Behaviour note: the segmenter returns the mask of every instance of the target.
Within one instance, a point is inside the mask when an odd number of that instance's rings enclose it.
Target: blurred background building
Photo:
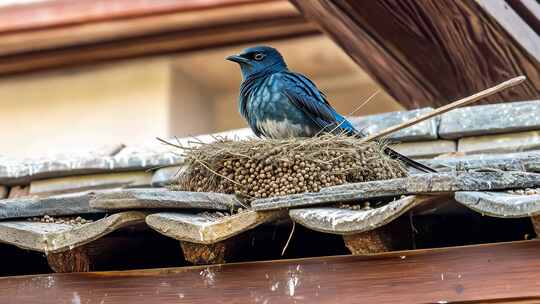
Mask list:
[[[269,44],[281,50],[291,69],[301,72],[313,79],[328,96],[334,106],[342,113],[351,113],[370,95],[379,89],[376,83],[328,38],[303,19],[288,1],[205,0],[150,1],[132,0],[66,0],[20,1],[0,1],[0,67],[0,128],[2,135],[0,155],[18,157],[43,156],[48,154],[87,151],[121,143],[130,144],[153,141],[155,137],[187,136],[246,127],[237,110],[236,100],[241,79],[238,66],[223,59],[228,55],[239,52],[245,47],[260,43]],[[373,100],[354,114],[361,115],[400,110],[402,106],[384,92],[380,92]]]
[[[273,45],[282,51],[291,69],[304,73],[316,82],[340,112],[349,114],[375,91],[382,90],[372,101],[353,114],[362,115],[423,107],[437,107],[487,88],[517,75],[526,75],[528,80],[520,86],[484,99],[482,103],[539,99],[540,93],[539,3],[533,0],[478,0],[467,2],[441,1],[350,1],[336,2],[289,0],[0,0],[0,155],[22,157],[95,150],[103,146],[151,142],[157,137],[186,136],[245,127],[235,107],[241,76],[237,66],[224,60],[225,56],[239,52],[245,47],[263,43]],[[302,15],[291,2],[304,11]],[[317,21],[318,26],[303,17]]]

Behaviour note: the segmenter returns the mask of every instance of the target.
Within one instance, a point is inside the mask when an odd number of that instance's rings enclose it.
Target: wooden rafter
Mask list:
[[[267,0],[206,0],[174,1],[170,0],[150,1],[137,0],[129,5],[121,6],[128,0],[100,1],[56,1],[43,3],[43,14],[51,18],[40,19],[39,6],[33,11],[24,10],[11,12],[16,16],[31,15],[28,23],[18,24],[17,19],[0,26],[0,76],[32,71],[113,60],[172,53],[219,46],[317,33],[317,29],[300,15],[291,4],[284,0],[273,1]],[[65,17],[55,17],[50,15],[63,7],[67,11]],[[84,16],[74,8],[86,9],[90,12]],[[6,13],[0,10],[0,18]],[[37,19],[32,21],[35,14]]]
[[[0,9],[0,33],[9,32],[35,30],[41,30],[48,28],[118,19],[132,18],[183,11],[198,10],[236,5],[251,2],[268,2],[269,0],[148,0],[54,0],[11,6]]]
[[[481,8],[501,25],[504,29],[517,43],[520,46],[535,59],[540,62],[540,36],[534,31],[532,27],[523,20],[518,13],[513,10],[505,1],[501,0],[491,1],[493,0],[476,0],[476,2]]]
[[[81,15],[80,23],[66,23],[69,18],[63,19],[54,19],[39,28],[20,31],[2,31],[0,26],[0,55],[10,55],[39,50],[44,50],[109,41],[116,41],[132,37],[138,37],[169,32],[191,32],[198,29],[240,24],[253,20],[300,19],[298,14],[291,5],[283,1],[240,3],[233,5],[194,9],[188,10],[182,7],[157,14],[150,8],[138,15],[131,15],[120,18],[111,12],[91,18],[93,14]],[[53,12],[41,12],[46,15]],[[80,5],[87,3],[83,1]],[[2,14],[0,9],[0,19]]]
[[[519,16],[540,36],[540,3],[535,0],[508,0],[506,1]]]
[[[519,19],[520,23],[504,22],[486,6],[496,6],[489,1],[376,0],[372,1],[302,0],[291,0],[308,18],[316,22],[367,72],[391,95],[408,108],[427,106],[442,106],[454,100],[518,75],[526,75],[529,79],[524,85],[488,98],[485,102],[535,99],[540,98],[540,63],[533,48],[540,46],[540,39],[530,35],[533,30],[528,29],[528,36],[515,39],[526,23]],[[492,0],[497,3],[503,0]]]

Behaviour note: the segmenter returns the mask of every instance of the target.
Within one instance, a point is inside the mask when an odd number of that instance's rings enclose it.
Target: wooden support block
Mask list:
[[[346,246],[350,251],[354,255],[368,255],[391,251],[392,247],[388,238],[388,237],[382,229],[373,230],[357,234],[348,235],[344,235],[343,239]]]
[[[92,263],[85,246],[75,247],[74,249],[56,253],[51,253],[47,255],[47,260],[52,270],[58,273],[85,272],[91,271],[92,267],[91,268]]]
[[[176,254],[179,246],[171,246],[174,242],[164,242],[160,241],[161,237],[145,229],[143,225],[138,225],[117,231],[112,234],[103,237],[86,244],[69,249],[57,252],[51,252],[46,254],[48,264],[53,271],[62,273],[69,272],[81,272],[109,270],[114,269],[160,267],[165,267],[169,265],[173,256],[172,250]],[[176,265],[181,261],[180,257],[177,257],[173,260],[177,261]]]
[[[5,186],[1,186],[0,184],[0,199],[4,199],[4,198],[8,197],[9,193],[9,189]]]
[[[540,215],[534,215],[536,216],[531,216],[531,220],[534,230],[536,234],[537,238],[540,238]]]
[[[29,195],[29,191],[30,187],[29,185],[21,185],[19,186],[14,186],[10,189],[8,197],[10,199],[15,198],[24,197]]]
[[[407,250],[416,248],[413,228],[410,216],[404,215],[390,222],[389,222],[383,226],[374,227],[370,230],[367,230],[359,233],[342,235],[343,240],[345,245],[353,255],[369,255],[386,252],[400,250]],[[421,199],[427,203],[432,202],[436,204],[438,202],[437,198],[433,200],[426,198]]]
[[[240,235],[218,242],[211,244],[201,244],[183,241],[180,242],[185,260],[196,265],[218,264],[222,264],[233,258],[239,252],[243,245],[247,240],[245,233],[244,235]]]

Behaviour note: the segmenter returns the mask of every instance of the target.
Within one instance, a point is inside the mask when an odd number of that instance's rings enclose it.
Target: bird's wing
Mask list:
[[[256,136],[260,137],[262,134],[261,130],[257,127],[256,120],[254,116],[249,113],[248,106],[248,102],[250,95],[253,91],[256,86],[260,83],[262,77],[251,77],[251,78],[244,80],[241,85],[240,89],[239,102],[238,107],[239,105],[239,111],[241,115],[248,123]]]
[[[306,77],[300,74],[291,72],[285,72],[281,74],[284,83],[284,87],[283,91],[291,103],[308,115],[319,128],[329,131],[334,128],[338,131],[344,131],[351,134],[358,134],[357,130],[353,127],[351,123],[342,116],[336,112],[327,100],[325,96],[316,86],[313,82]]]
[[[325,97],[309,79],[302,75],[296,73],[288,72],[284,73],[283,80],[285,85],[284,92],[290,101],[297,107],[306,113],[322,130],[330,131],[335,128],[338,132],[345,132],[351,135],[358,136],[364,136],[362,132],[354,128],[351,123],[342,116],[336,112],[328,102]],[[435,170],[409,158],[385,146],[384,152],[391,157],[398,159],[419,170],[425,172],[437,172]]]

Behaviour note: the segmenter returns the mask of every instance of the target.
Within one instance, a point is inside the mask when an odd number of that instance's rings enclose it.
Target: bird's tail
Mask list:
[[[387,155],[394,159],[400,160],[409,166],[414,168],[425,173],[437,173],[436,170],[418,162],[407,157],[388,147],[385,147],[383,151]],[[350,130],[345,130],[345,133],[360,138],[367,136],[367,134],[362,130],[358,130],[352,127],[352,131]]]
[[[385,154],[386,154],[392,158],[397,159],[414,168],[423,172],[428,173],[434,173],[438,172],[434,169],[422,164],[407,157],[403,155],[388,147],[385,147],[384,150]]]

